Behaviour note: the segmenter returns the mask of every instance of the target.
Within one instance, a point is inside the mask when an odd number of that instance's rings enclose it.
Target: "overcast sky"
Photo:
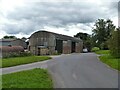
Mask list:
[[[111,19],[116,26],[118,26],[118,0],[0,0],[0,38],[1,38],[5,35],[14,35],[20,38],[23,37],[29,37],[33,32],[41,30],[45,30],[58,33],[67,35],[72,36],[79,32],[82,32],[90,34],[92,33],[91,31],[93,26],[95,22],[98,18],[109,19]]]

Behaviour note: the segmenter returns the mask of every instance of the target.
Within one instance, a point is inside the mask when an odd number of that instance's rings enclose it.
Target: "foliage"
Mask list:
[[[2,38],[7,39],[16,39],[18,37],[14,36],[7,36],[7,35]]]
[[[7,58],[16,57],[21,57],[29,56],[33,55],[29,52],[19,52],[15,53],[17,52],[13,52],[11,53],[5,53],[3,54],[3,58]]]
[[[73,36],[79,38],[83,40],[83,48],[87,48],[89,52],[90,50],[91,52],[91,38],[89,34],[80,32],[75,35]]]
[[[93,47],[91,51],[94,52],[99,51],[101,49],[98,47]]]
[[[106,54],[110,54],[110,50],[98,50],[100,51],[96,51],[95,53],[99,54],[103,54],[101,55]]]
[[[94,46],[96,46],[102,49],[107,49],[108,48],[107,41],[111,36],[111,32],[114,28],[115,30],[115,27],[111,20],[109,19],[105,21],[104,19],[98,19],[95,24],[94,26],[96,27],[91,31],[93,32],[92,37],[93,42],[92,40],[93,47]]]
[[[108,41],[104,41],[106,42],[100,44],[100,48],[103,50],[108,50]]]
[[[109,47],[111,55],[113,55],[115,57],[120,57],[120,28],[117,29],[112,31],[112,35],[110,39],[109,40]]]
[[[52,58],[51,57],[43,56],[27,56],[25,57],[21,57],[7,58],[1,59],[2,61],[2,67],[8,67],[20,65],[25,64],[36,62],[47,60]]]
[[[51,77],[48,73],[47,70],[36,68],[37,69],[28,70],[14,73],[3,75],[2,76],[2,87],[5,88],[53,88],[53,85]]]
[[[80,32],[75,35],[73,36],[81,39],[84,41],[86,41],[89,35],[90,34]]]

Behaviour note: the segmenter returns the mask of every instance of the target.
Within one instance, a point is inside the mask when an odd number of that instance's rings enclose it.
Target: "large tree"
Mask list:
[[[92,37],[93,41],[93,45],[101,48],[104,49],[108,48],[107,45],[107,41],[110,37],[111,35],[111,31],[115,29],[115,27],[111,20],[110,19],[106,20],[102,19],[98,19],[95,24],[94,26],[96,27],[91,31],[93,32]]]

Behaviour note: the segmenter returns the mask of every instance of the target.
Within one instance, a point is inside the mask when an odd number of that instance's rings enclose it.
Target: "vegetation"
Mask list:
[[[89,52],[90,50],[91,52],[91,36],[89,34],[80,32],[75,35],[73,36],[79,38],[83,40],[83,48],[87,48]]]
[[[120,65],[119,67],[120,61],[119,63],[120,58],[116,58],[112,56],[111,57],[110,50],[100,50],[95,52],[98,54],[101,54],[101,56],[99,56],[100,60],[104,63],[115,69],[119,70],[120,72]]]
[[[20,52],[16,53],[15,51],[15,53],[13,52],[11,53],[6,53],[6,55],[3,55],[3,58],[7,58],[16,57],[21,57],[32,56],[32,54],[28,52]]]
[[[7,39],[16,39],[18,37],[12,36],[7,36],[7,35],[2,38]]]
[[[98,47],[93,47],[91,51],[93,52],[98,51],[101,49]]]
[[[36,62],[47,60],[52,58],[51,57],[43,56],[27,56],[25,57],[19,57],[11,58],[7,58],[1,59],[2,61],[2,67],[9,67],[19,65],[31,63]]]
[[[8,74],[2,76],[2,87],[5,88],[53,88],[53,86],[51,78],[47,71],[47,70],[36,68],[37,69],[23,71],[14,73]]]
[[[98,19],[95,24],[94,26],[96,27],[91,31],[93,32],[92,35],[92,45],[95,47],[99,47],[101,49],[108,49],[108,40],[111,36],[111,30],[112,32],[115,28],[115,27],[111,20],[109,20],[109,19],[105,21],[104,19]]]
[[[110,39],[109,40],[109,47],[111,55],[115,57],[120,58],[120,26],[119,28],[113,31],[112,30],[112,35]]]
[[[110,50],[97,50],[99,51],[94,51],[98,54],[106,55],[107,53],[107,55],[110,54]]]
[[[119,61],[120,59],[114,57],[109,54],[108,55],[104,55],[99,57],[102,62],[110,66],[111,67],[120,71],[120,67],[118,67],[120,63]]]

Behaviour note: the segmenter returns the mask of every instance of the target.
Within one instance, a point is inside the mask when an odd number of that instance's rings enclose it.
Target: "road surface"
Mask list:
[[[54,81],[54,87],[57,88],[118,88],[118,72],[110,68],[106,65],[99,61],[99,60],[96,54],[92,53],[84,53],[80,54],[76,54],[68,55],[60,57],[58,57],[54,58],[52,62],[47,62],[48,64],[48,69],[51,74]]]
[[[8,68],[6,68],[2,69],[2,74],[12,73],[14,72],[31,69],[34,68],[47,68],[51,75],[53,79],[55,89],[56,88],[118,88],[118,72],[115,70],[110,68],[106,65],[104,64],[100,61],[99,60],[96,54],[92,53],[83,53],[79,54],[70,54],[57,56],[53,56],[53,59],[51,60],[46,61],[42,62],[38,62],[30,64],[16,66]]]

